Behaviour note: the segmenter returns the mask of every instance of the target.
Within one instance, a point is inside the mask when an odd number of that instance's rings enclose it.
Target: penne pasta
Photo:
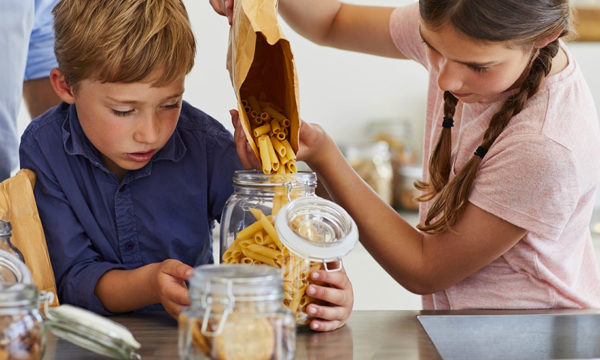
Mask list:
[[[262,135],[262,136],[258,138],[258,144],[262,165],[262,169],[265,174],[271,173],[271,162],[269,154],[268,144],[267,142],[268,136],[266,135]]]

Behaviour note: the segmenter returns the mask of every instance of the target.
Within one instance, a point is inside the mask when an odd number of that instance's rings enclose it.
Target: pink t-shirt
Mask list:
[[[563,71],[546,79],[540,90],[527,103],[522,111],[513,118],[491,147],[480,165],[469,201],[478,207],[526,230],[527,234],[511,249],[487,266],[447,289],[423,297],[424,309],[484,309],[600,308],[600,276],[592,243],[589,224],[600,179],[600,133],[596,109],[589,89],[575,60],[561,42],[570,62]],[[497,112],[508,94],[500,94],[495,99],[469,104],[459,103],[456,108],[455,125],[452,131],[452,177],[471,158],[489,124],[490,117]],[[408,57],[417,61],[429,69],[425,46],[417,32],[420,19],[417,4],[395,9],[390,21],[391,36],[397,48]],[[424,144],[424,159],[429,159],[430,152],[439,137],[443,115],[443,92],[437,85],[437,72],[430,69]],[[421,204],[420,217],[422,222],[431,203]]]

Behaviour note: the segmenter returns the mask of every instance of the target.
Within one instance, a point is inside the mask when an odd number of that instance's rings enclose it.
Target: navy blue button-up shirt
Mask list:
[[[89,141],[81,129],[74,105],[63,103],[33,121],[22,135],[20,150],[21,167],[33,170],[38,177],[34,191],[56,279],[59,298],[62,302],[77,305],[102,314],[108,314],[94,292],[97,281],[106,272],[112,269],[131,269],[173,258],[193,266],[212,262],[211,231],[215,220],[219,220],[224,204],[232,192],[232,178],[234,171],[241,168],[232,136],[220,123],[201,111],[184,102],[176,129],[167,144],[141,169],[128,172],[122,181],[104,165],[101,155]],[[163,308],[157,304],[146,309]]]

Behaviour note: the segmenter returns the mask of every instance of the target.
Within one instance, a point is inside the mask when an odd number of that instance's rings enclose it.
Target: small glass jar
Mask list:
[[[39,310],[39,298],[37,289],[33,284],[18,283],[0,283],[0,359],[29,360],[34,360],[41,359],[43,355],[45,344],[45,336],[43,320]]]
[[[0,219],[0,249],[8,252],[16,256],[19,260],[24,262],[24,257],[20,250],[14,246],[11,242],[12,231],[12,227],[10,222],[6,220]]]
[[[249,360],[292,359],[295,352],[295,324],[291,312],[282,305],[283,291],[281,274],[276,268],[263,265],[222,264],[220,265],[204,265],[196,268],[189,287],[190,305],[181,312],[179,319],[179,351],[180,359],[190,360],[194,359]]]

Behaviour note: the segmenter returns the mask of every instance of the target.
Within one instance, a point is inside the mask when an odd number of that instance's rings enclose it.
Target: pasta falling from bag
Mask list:
[[[240,0],[235,2],[234,7],[227,60],[227,66],[236,95],[240,119],[246,137],[261,164],[264,174],[296,173],[296,152],[298,148],[298,138],[299,122],[297,77],[290,45],[284,36],[278,23],[276,0]]]

